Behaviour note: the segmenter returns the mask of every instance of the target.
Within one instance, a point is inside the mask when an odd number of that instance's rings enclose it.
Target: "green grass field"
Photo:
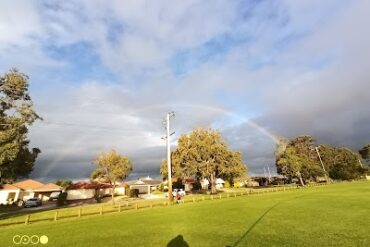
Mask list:
[[[181,244],[178,236],[182,235],[188,246],[283,246],[370,246],[370,182],[353,182],[336,184],[305,189],[229,198],[221,200],[213,200],[163,207],[156,207],[98,216],[84,217],[80,219],[73,218],[54,222],[43,222],[27,225],[1,227],[0,234],[0,246],[16,246],[12,240],[14,235],[47,235],[48,241],[47,245],[38,244],[37,246],[160,246],[186,246]]]

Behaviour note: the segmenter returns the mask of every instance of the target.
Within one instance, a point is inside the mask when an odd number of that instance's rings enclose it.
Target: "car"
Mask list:
[[[186,194],[186,192],[182,189],[174,189],[172,195],[173,193],[174,198],[177,194],[178,192],[180,196],[185,196]]]
[[[40,198],[31,198],[27,199],[24,203],[24,207],[26,208],[28,207],[32,207],[35,206],[33,207],[41,206],[42,204],[42,202]]]

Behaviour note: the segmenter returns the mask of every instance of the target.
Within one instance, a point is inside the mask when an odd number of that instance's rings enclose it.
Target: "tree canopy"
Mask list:
[[[93,179],[102,179],[110,183],[113,187],[112,197],[112,201],[114,204],[114,194],[116,183],[117,181],[125,179],[129,175],[132,170],[132,163],[126,156],[118,154],[115,150],[111,150],[111,151],[104,153],[99,154],[95,160],[95,162],[98,166],[98,168],[92,172],[91,177]]]
[[[20,72],[16,69],[12,69],[3,76],[0,76],[0,169],[2,178],[7,181],[13,181],[20,177],[26,177],[32,172],[35,160],[40,152],[40,149],[36,148],[29,149],[29,140],[27,136],[29,127],[38,119],[41,119],[39,115],[33,110],[33,103],[28,92],[28,76]]]
[[[315,140],[315,139],[310,136],[305,135],[296,137],[289,140],[284,140],[278,144],[275,153],[277,170],[279,174],[285,175],[289,178],[295,177],[299,179],[302,185],[303,185],[305,181],[312,181],[316,180],[320,177],[326,175],[333,179],[345,180],[356,179],[360,178],[364,173],[366,169],[361,167],[361,158],[358,154],[347,148],[332,147],[327,145],[318,145]],[[325,170],[323,169],[320,160],[321,157]],[[316,148],[319,150],[320,158],[319,158]]]
[[[370,143],[369,143],[359,150],[359,154],[360,154],[362,158],[368,162],[370,162]]]
[[[184,134],[179,138],[177,148],[171,154],[172,176],[179,178],[190,177],[195,177],[199,179],[205,178],[210,181],[212,193],[216,193],[215,181],[218,176],[228,180],[232,180],[247,173],[247,168],[242,159],[241,153],[236,151],[231,151],[223,140],[220,132],[215,130],[207,129],[195,129],[189,134]],[[162,176],[167,176],[167,163],[164,159],[162,163],[161,170]]]
[[[316,141],[310,136],[304,135],[306,136],[299,136],[290,140],[286,140],[281,142],[277,145],[275,153],[276,157],[276,164],[278,173],[285,175],[291,178],[295,177],[299,179],[302,186],[306,180],[313,180],[325,174],[321,166],[319,159],[315,150],[316,145]]]

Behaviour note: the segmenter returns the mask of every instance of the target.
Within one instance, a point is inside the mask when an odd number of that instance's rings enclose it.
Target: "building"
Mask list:
[[[56,192],[61,192],[63,188],[55,184],[51,183],[44,184],[35,180],[29,179],[11,184],[6,184],[0,185],[0,204],[11,204],[18,201],[24,201],[30,198],[34,198],[35,197],[39,198],[43,201],[49,200],[51,193]]]
[[[80,200],[91,199],[95,197],[96,196],[104,197],[105,196],[111,195],[113,190],[113,186],[111,184],[107,183],[100,183],[82,182],[79,182],[72,184],[66,188],[67,196],[67,200]],[[118,195],[125,195],[125,188],[126,184],[122,182],[121,183],[117,183],[115,190],[115,194]]]
[[[127,183],[130,187],[130,189],[137,189],[139,190],[139,194],[146,194],[150,195],[151,193],[159,188],[162,182],[161,180],[157,180],[153,179],[148,176],[149,177],[141,178],[140,178],[137,180],[127,182]]]

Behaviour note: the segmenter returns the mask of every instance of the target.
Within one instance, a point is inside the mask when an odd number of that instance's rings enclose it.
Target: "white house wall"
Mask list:
[[[94,198],[95,194],[95,189],[77,189],[75,190],[67,190],[67,200],[72,200],[85,199],[89,199]]]
[[[15,193],[14,201],[17,201],[19,199],[23,199],[19,197],[20,191],[21,190],[0,190],[0,205],[2,204],[6,204],[9,202],[7,201],[10,193]]]

